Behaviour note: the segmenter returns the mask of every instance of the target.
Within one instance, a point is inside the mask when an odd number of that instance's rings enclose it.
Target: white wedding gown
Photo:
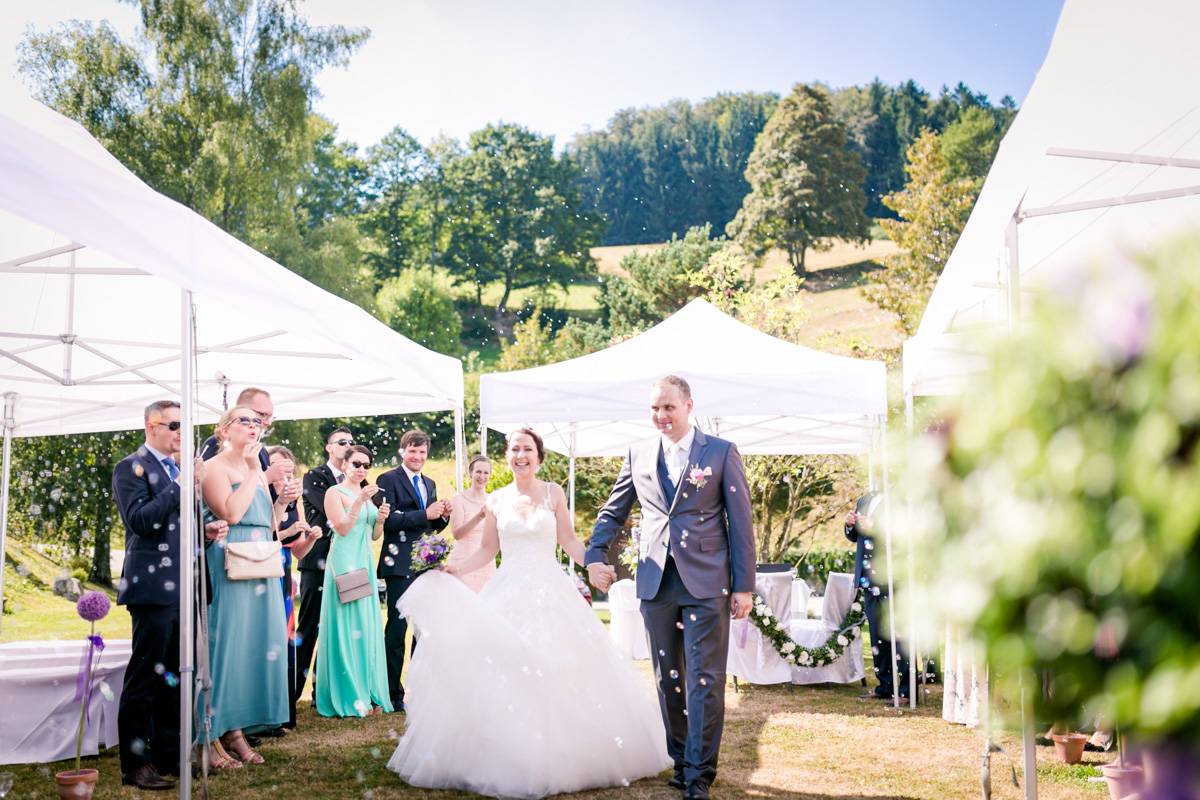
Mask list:
[[[405,681],[406,730],[387,766],[415,787],[463,789],[497,797],[531,798],[598,787],[623,786],[671,767],[658,701],[651,686],[613,648],[607,632],[555,558],[556,520],[548,501],[525,520],[511,507],[511,489],[504,489],[497,520],[503,562],[478,596],[453,576],[434,571],[417,578],[399,601],[400,612],[415,624],[419,638]]]

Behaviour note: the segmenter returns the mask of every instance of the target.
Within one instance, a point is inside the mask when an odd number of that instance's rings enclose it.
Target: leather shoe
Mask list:
[[[122,774],[122,785],[135,786],[145,791],[168,790],[176,788],[176,782],[162,776],[152,764],[146,764],[137,769],[132,775]]]
[[[250,735],[246,735],[246,740],[248,745],[252,748],[258,747],[262,744],[262,740],[257,736]]]
[[[393,702],[393,709],[392,713],[406,713],[405,705],[403,701]]]
[[[710,800],[709,785],[705,782],[701,780],[695,780],[688,783],[683,795],[684,800]]]
[[[686,781],[681,770],[675,770],[672,778],[668,780],[668,786],[677,790],[683,790],[686,786]]]

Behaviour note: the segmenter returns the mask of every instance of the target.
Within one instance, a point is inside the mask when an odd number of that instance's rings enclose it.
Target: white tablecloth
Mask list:
[[[640,602],[636,596],[636,585],[633,580],[624,579],[614,583],[610,588],[608,596],[610,611],[610,620],[609,631],[615,647],[622,656],[634,659],[648,659],[650,655],[648,634],[640,610]]]
[[[74,758],[81,706],[74,698],[84,642],[80,641],[31,641],[0,644],[0,764],[43,763]],[[94,687],[89,708],[90,720],[85,726],[82,752],[86,755],[98,754],[101,744],[107,747],[118,744],[117,712],[125,671],[130,657],[131,643],[128,639],[108,641],[93,674]],[[111,700],[102,689],[101,682],[107,684]]]

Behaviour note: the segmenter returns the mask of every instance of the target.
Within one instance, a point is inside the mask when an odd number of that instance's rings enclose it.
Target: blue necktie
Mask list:
[[[161,461],[170,479],[174,480],[179,476],[179,471],[173,459],[166,457],[161,460]]]
[[[425,502],[422,496],[420,485],[420,477],[419,476],[413,476],[413,483],[417,498],[421,509],[425,509],[426,507]]]

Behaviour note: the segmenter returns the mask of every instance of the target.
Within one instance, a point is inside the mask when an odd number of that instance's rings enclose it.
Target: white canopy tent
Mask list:
[[[1167,0],[1148,0],[1133,8],[1118,0],[1066,0],[1047,58],[997,154],[978,201],[934,291],[916,336],[904,344],[904,383],[907,396],[962,392],[970,375],[986,367],[995,336],[1003,336],[1028,308],[1033,293],[1067,266],[1112,252],[1115,247],[1146,252],[1175,232],[1195,227],[1200,213],[1200,60],[1195,57],[1193,32],[1200,23],[1200,5]]]
[[[996,342],[1016,329],[1036,293],[1075,265],[1119,252],[1148,253],[1175,234],[1196,228],[1200,215],[1200,62],[1194,55],[1193,32],[1200,23],[1200,5],[1167,0],[1148,0],[1133,7],[1118,0],[1066,0],[1048,55],[1025,102],[1001,144],[976,205],[934,291],[915,337],[904,344],[904,388],[911,431],[914,396],[956,394],[968,390],[972,377],[987,368]],[[1036,797],[1032,719],[1029,711],[1024,734],[1027,797]]]
[[[3,478],[0,487],[0,562],[6,533],[12,438],[139,428],[145,404],[172,396],[182,402],[184,506],[191,504],[191,458],[194,424],[213,421],[242,388],[253,385],[271,392],[278,418],[293,419],[455,410],[457,455],[461,463],[463,380],[459,360],[432,352],[392,331],[361,309],[314,286],[177,203],[151,190],[118,162],[79,125],[25,98],[5,98],[0,118],[0,393],[4,398]],[[191,672],[190,612],[183,614],[181,667]],[[191,602],[191,552],[181,562],[181,597]],[[184,515],[183,541],[193,535],[190,515]],[[184,719],[190,706],[190,682],[184,681]],[[183,781],[180,794],[190,794],[190,783]]]
[[[703,430],[734,442],[744,454],[870,453],[873,436],[887,414],[885,366],[881,363],[826,354],[779,340],[737,321],[698,298],[665,321],[634,338],[587,356],[528,370],[483,375],[480,382],[481,424],[505,433],[526,424],[540,431],[548,448],[571,457],[623,455],[630,444],[653,436],[647,404],[650,384],[667,373],[679,374],[693,387],[695,421]]]

